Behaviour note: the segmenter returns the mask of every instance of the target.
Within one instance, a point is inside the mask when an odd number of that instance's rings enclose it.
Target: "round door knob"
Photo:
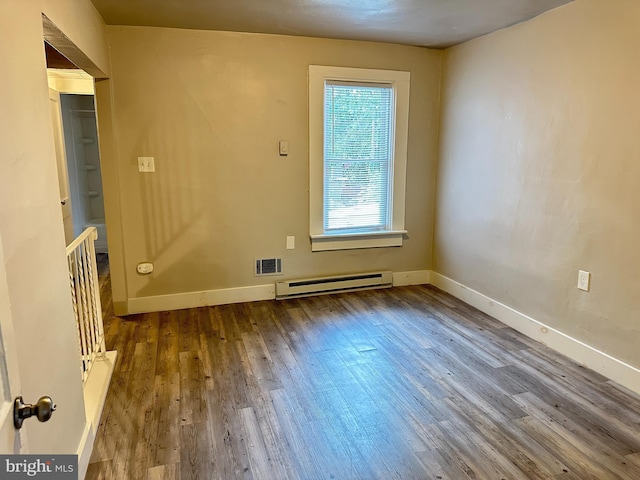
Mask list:
[[[56,406],[50,396],[42,396],[35,405],[29,404],[25,404],[21,396],[14,399],[14,425],[16,429],[21,429],[24,419],[36,416],[40,422],[44,422],[48,421],[56,409]]]
[[[56,409],[56,405],[53,401],[50,396],[42,396],[35,405],[36,409],[36,413],[37,417],[40,422],[45,422],[49,420],[53,414]]]

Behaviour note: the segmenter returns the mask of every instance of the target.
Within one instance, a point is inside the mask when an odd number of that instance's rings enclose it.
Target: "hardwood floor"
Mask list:
[[[453,479],[546,479],[569,480],[640,479],[640,398],[598,374],[581,367],[431,286],[416,286],[283,301],[269,301],[139,315],[119,319],[108,313],[105,322],[108,349],[118,349],[118,359],[86,479]]]

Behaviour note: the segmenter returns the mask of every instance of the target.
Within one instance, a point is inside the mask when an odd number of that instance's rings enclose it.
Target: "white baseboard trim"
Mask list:
[[[275,282],[270,284],[213,290],[181,293],[146,297],[130,298],[127,303],[127,314],[132,314],[174,310],[228,304],[267,300],[275,299]],[[393,273],[393,286],[399,286],[430,284],[430,271],[426,270]]]
[[[92,426],[91,422],[87,422],[84,429],[77,452],[78,458],[78,479],[84,479],[88,468],[95,438],[95,431]]]
[[[421,270],[419,271],[397,272],[393,272],[393,286],[403,286],[416,285],[429,284],[431,271],[427,270]]]
[[[85,411],[87,420],[93,425],[95,431],[97,431],[109,386],[113,372],[117,356],[117,351],[107,351],[104,359],[97,358],[93,365],[89,375],[83,387],[83,392],[85,404]]]
[[[128,299],[128,314],[176,310],[190,308],[256,301],[275,299],[275,283],[271,284],[203,291],[134,298]]]
[[[439,288],[533,339],[542,343],[577,362],[599,373],[640,395],[640,369],[628,364],[536,320],[510,307],[490,298],[447,277],[432,271],[430,275],[431,283]]]
[[[108,351],[103,359],[97,359],[92,367],[88,378],[83,386],[83,393],[85,405],[85,414],[87,422],[78,449],[78,479],[84,479],[90,460],[96,433],[99,425],[100,419],[104,406],[117,355],[117,351]]]

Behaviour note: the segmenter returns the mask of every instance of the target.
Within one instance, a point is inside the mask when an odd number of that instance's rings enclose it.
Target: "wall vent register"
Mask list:
[[[282,275],[282,258],[266,258],[264,259],[255,259],[255,276]]]

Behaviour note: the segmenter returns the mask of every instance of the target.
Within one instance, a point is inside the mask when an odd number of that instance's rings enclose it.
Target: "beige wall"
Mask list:
[[[640,259],[640,147],[638,129],[640,122],[640,63],[638,59],[640,4],[634,0],[579,0],[531,21],[470,42],[447,51],[443,71],[443,106],[433,269],[618,358],[639,367]],[[589,294],[576,289],[578,268],[592,272],[592,289]]]
[[[431,266],[432,218],[441,52],[386,44],[276,36],[140,27],[108,27],[112,66],[114,132],[118,172],[128,298],[266,284],[275,281],[275,277],[257,278],[253,276],[253,258],[282,256],[286,278],[386,269],[397,271],[428,270]],[[411,71],[411,90],[406,225],[410,236],[403,247],[311,253],[309,239],[308,184],[308,128],[307,71],[309,63]],[[137,173],[137,156],[155,156],[156,174]],[[136,264],[145,260],[155,263],[155,272],[148,276],[137,275]],[[278,140],[289,141],[289,157],[278,157]],[[285,250],[285,236],[296,236],[296,250]]]
[[[85,21],[94,29],[104,28],[89,1],[40,1],[0,0],[0,63],[2,67],[0,99],[0,231],[15,331],[23,397],[28,402],[35,402],[41,395],[51,395],[60,408],[47,424],[28,419],[25,426],[29,439],[29,450],[34,453],[76,453],[85,427],[84,410],[75,322],[72,311],[60,208],[45,64],[41,12],[45,12],[62,25],[74,25],[69,37],[92,56],[94,52],[106,52],[106,45],[98,40],[95,33],[79,25]]]

